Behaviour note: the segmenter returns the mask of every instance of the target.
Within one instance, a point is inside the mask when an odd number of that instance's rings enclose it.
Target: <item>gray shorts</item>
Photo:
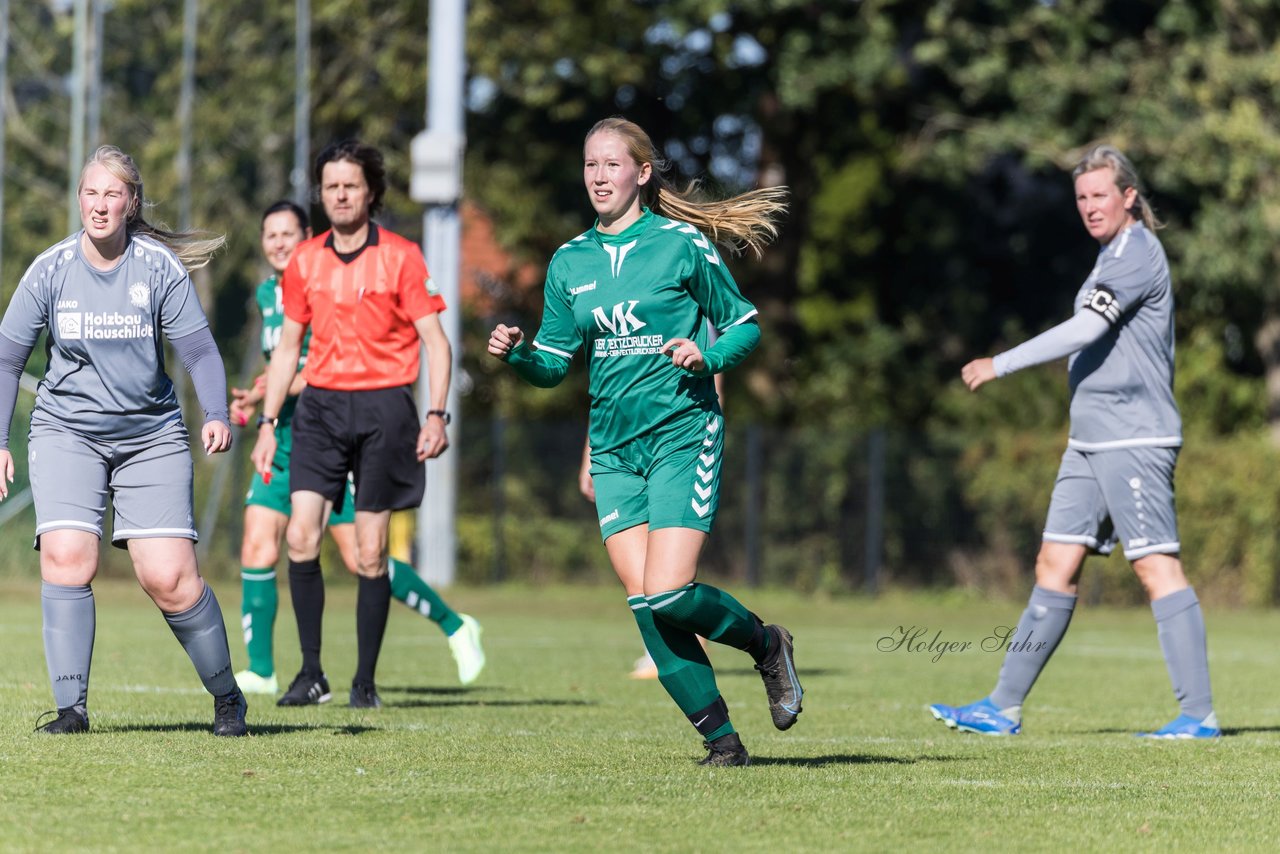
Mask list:
[[[1085,452],[1068,448],[1064,454],[1056,480],[1043,536],[1044,541],[1085,545],[1100,554],[1110,554],[1118,542],[1123,544],[1124,556],[1131,561],[1150,554],[1177,554],[1180,550],[1174,501],[1174,474],[1179,448],[1138,447],[1103,451]]]
[[[198,539],[193,523],[192,462],[187,429],[178,419],[152,434],[129,440],[94,439],[46,425],[32,424],[29,445],[29,474],[36,515],[35,549],[43,532],[68,529],[88,531],[102,538],[108,495],[114,511],[111,544],[123,548],[128,540],[138,538],[171,538]]]

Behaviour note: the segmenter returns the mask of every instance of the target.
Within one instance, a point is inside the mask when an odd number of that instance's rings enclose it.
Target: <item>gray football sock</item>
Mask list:
[[[1004,709],[1021,705],[1067,630],[1078,598],[1074,595],[1045,589],[1037,585],[1033,589],[1028,604],[1019,621],[1016,632],[1006,640],[1006,653],[996,688],[991,692],[990,699],[997,707]]]
[[[1158,635],[1175,695],[1182,713],[1201,721],[1213,711],[1212,699],[1207,659],[1206,631],[1201,609],[1193,589],[1189,587],[1164,596],[1152,602],[1151,607],[1157,623]]]
[[[55,702],[59,709],[73,707],[87,716],[87,694],[96,623],[96,613],[93,593],[90,585],[66,586],[42,582],[41,593],[43,620],[43,636],[47,665]]]
[[[229,648],[225,625],[220,607],[210,587],[206,584],[202,593],[195,605],[185,611],[173,614],[164,613],[164,617],[189,656],[206,689],[215,696],[227,694],[236,689],[229,652]]]

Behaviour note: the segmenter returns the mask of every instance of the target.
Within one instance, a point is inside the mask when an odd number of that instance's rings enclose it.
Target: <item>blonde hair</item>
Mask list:
[[[1071,172],[1073,181],[1082,175],[1103,168],[1110,168],[1113,172],[1116,186],[1123,192],[1133,187],[1137,194],[1135,204],[1127,211],[1130,215],[1142,222],[1147,229],[1153,231],[1163,227],[1164,223],[1157,218],[1152,207],[1143,194],[1140,180],[1135,168],[1129,159],[1115,147],[1107,144],[1100,144],[1089,148]]]
[[[587,134],[586,139],[603,132],[613,133],[623,141],[636,164],[651,164],[651,179],[640,188],[640,203],[658,214],[694,225],[712,240],[737,254],[748,248],[759,258],[764,247],[777,237],[777,219],[787,211],[789,190],[784,186],[761,188],[721,200],[699,199],[699,181],[693,181],[682,190],[677,190],[667,175],[671,168],[670,162],[659,153],[647,133],[635,123],[620,117],[612,117],[597,122]]]
[[[188,269],[197,269],[208,264],[213,254],[225,244],[225,236],[197,230],[174,232],[161,225],[154,225],[146,221],[142,213],[149,203],[145,199],[143,182],[137,166],[131,157],[116,146],[106,145],[96,149],[86,162],[81,174],[81,186],[86,172],[93,165],[100,165],[111,175],[126,185],[130,198],[130,206],[126,219],[126,231],[127,235],[140,234],[152,237],[170,248]]]

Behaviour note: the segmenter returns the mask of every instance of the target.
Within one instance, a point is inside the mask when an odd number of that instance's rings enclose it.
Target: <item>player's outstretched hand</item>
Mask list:
[[[9,485],[14,481],[14,463],[11,453],[6,449],[0,449],[0,500],[7,498],[9,493]]]
[[[498,324],[491,333],[487,348],[489,353],[497,358],[505,360],[524,340],[524,335],[519,327],[509,327],[503,324]]]
[[[705,363],[702,351],[695,342],[687,338],[673,338],[665,343],[662,352],[671,356],[674,365],[692,373],[705,373]]]
[[[231,447],[232,435],[229,426],[220,420],[207,421],[202,429],[203,446],[207,455],[224,452]]]
[[[428,417],[419,432],[417,443],[417,460],[422,461],[438,457],[449,447],[449,443],[444,423],[441,418]]]
[[[992,358],[980,358],[970,362],[962,368],[961,375],[963,380],[971,391],[975,391],[982,385],[997,378]]]

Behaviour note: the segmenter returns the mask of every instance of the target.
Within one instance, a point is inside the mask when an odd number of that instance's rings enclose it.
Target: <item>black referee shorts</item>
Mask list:
[[[290,469],[290,491],[313,491],[332,501],[336,510],[340,510],[345,496],[348,471],[354,475],[356,511],[396,510],[419,507],[425,492],[425,466],[416,457],[416,442],[421,427],[411,386],[404,386],[363,391],[340,391],[307,386],[301,394],[292,421],[293,442]]]

